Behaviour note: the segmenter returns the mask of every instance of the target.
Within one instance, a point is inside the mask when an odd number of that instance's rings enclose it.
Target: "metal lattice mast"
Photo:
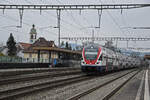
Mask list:
[[[12,5],[4,4],[0,4],[0,9],[4,9],[2,10],[9,9],[22,9],[26,10],[24,9],[28,10],[26,9],[31,10],[31,9],[34,10],[59,10],[57,9],[64,10],[80,10],[93,9],[98,10],[113,9],[122,9],[120,10],[125,9],[131,9],[135,8],[148,7],[150,6],[150,4],[110,4],[94,5]]]
[[[73,41],[81,41],[86,40],[99,41],[117,41],[115,40],[120,41],[150,41],[150,38],[143,38],[129,37],[61,37],[61,39]]]

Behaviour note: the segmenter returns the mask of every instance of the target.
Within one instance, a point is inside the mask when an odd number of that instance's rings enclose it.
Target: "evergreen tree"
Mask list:
[[[64,45],[64,41],[61,42],[61,47],[64,47],[65,43]]]
[[[68,48],[70,50],[72,50],[72,48],[70,44]]]
[[[16,43],[12,34],[11,32],[9,39],[8,37],[8,39],[7,43],[8,51],[8,55],[11,56],[16,56],[16,50],[17,52]]]
[[[67,50],[69,47],[69,45],[67,41],[65,46]]]

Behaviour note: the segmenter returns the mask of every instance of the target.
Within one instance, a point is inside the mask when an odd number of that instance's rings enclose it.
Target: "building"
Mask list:
[[[24,58],[24,52],[23,54],[24,50],[25,50],[29,48],[29,47],[33,44],[20,42],[16,44],[17,48],[17,56],[23,58]]]
[[[23,58],[28,62],[38,62],[38,51],[37,50],[33,50],[33,47],[52,47],[57,48],[57,47],[54,42],[55,41],[47,41],[45,38],[41,37],[38,39],[26,49],[24,49],[23,54],[24,52],[24,57]],[[51,51],[51,55],[50,53],[51,57],[49,57],[49,52],[47,51],[41,51],[40,54],[40,62],[49,62],[49,59],[58,59],[58,53],[54,51],[52,53]]]
[[[34,23],[32,26],[32,29],[30,31],[30,43],[32,44],[36,41],[37,37],[37,34]]]
[[[23,57],[23,61],[26,62],[38,62],[38,54],[37,50],[33,50],[33,47],[55,47],[56,49],[56,44],[55,46],[54,41],[47,41],[45,38],[41,37],[38,39],[37,38],[37,33],[35,27],[35,25],[33,24],[29,34],[30,34],[30,43],[26,43],[20,42],[16,44],[17,48],[17,56],[21,57],[22,59]],[[42,51],[40,54],[40,62],[49,62],[49,53],[48,51]],[[58,57],[58,53],[57,53],[54,51],[55,52],[51,52],[51,56],[50,58],[53,59],[57,59]]]
[[[1,46],[0,49],[0,53],[1,53],[6,56],[8,55],[8,48],[5,46]]]
[[[65,60],[67,65],[68,64],[68,60],[79,60],[81,57],[81,51],[75,51],[64,48],[59,48],[55,45],[54,41],[49,41],[47,40],[43,37],[41,37],[37,39],[37,33],[35,27],[35,25],[33,25],[31,30],[30,31],[30,43],[26,43],[20,42],[16,44],[17,50],[17,56],[22,58],[22,60],[20,61],[27,63],[25,62],[34,63],[40,62],[41,64],[42,62],[45,63],[50,63],[55,62],[57,61],[55,60],[60,61],[64,63]],[[6,52],[7,54],[8,48],[6,47],[5,47],[1,48],[2,53],[3,51],[7,56]]]

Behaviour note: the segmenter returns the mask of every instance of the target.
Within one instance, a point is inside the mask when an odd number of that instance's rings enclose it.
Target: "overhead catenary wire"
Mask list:
[[[14,18],[7,15],[6,18],[8,18],[14,21],[19,21]],[[25,24],[29,26],[32,26],[28,24],[23,22],[23,24]],[[50,33],[54,33],[52,35],[54,34],[56,37],[57,34],[53,32]],[[9,5],[10,3],[13,4],[13,3],[8,1]],[[46,30],[48,33],[50,32]],[[20,22],[22,23],[21,19]],[[5,16],[0,16],[3,17]],[[26,0],[26,1],[27,1],[28,0]],[[21,25],[21,24],[20,23],[20,25]],[[37,26],[37,28],[38,28],[38,27]],[[13,30],[12,29],[12,31],[13,31]]]
[[[127,36],[120,26],[114,18],[108,10],[107,13],[110,17],[112,20],[116,25],[120,31],[123,35]],[[103,4],[102,0],[99,0],[100,3]],[[116,41],[116,48],[118,45],[117,46],[118,42],[119,41]],[[127,42],[127,49],[128,47],[128,40]],[[113,2],[114,4],[115,2],[113,0],[112,0]],[[121,15],[122,13],[122,8],[121,10]]]
[[[32,4],[32,2],[31,1],[25,0],[25,2],[29,3],[29,4]],[[12,2],[8,2],[9,4],[14,4]],[[69,29],[66,30],[70,31]],[[53,17],[56,17],[56,16],[53,16]],[[46,16],[45,18],[47,18]],[[52,16],[52,15],[51,15]],[[62,27],[63,27],[63,26]]]
[[[85,26],[81,25],[81,23],[75,19],[73,15],[72,16],[72,12],[70,13],[66,10],[65,10],[70,17],[71,15],[72,20],[73,18],[74,23],[81,27],[81,28]],[[58,0],[55,1],[59,2],[57,3],[64,4]]]
[[[125,19],[123,15],[123,9],[121,9],[121,15],[122,17],[121,18],[123,23],[126,27],[128,26],[129,28],[129,25],[127,24]],[[129,33],[133,33],[129,31],[127,27],[127,32],[131,35],[134,35]],[[116,3],[114,2],[116,1],[112,0],[113,3]],[[128,46],[128,40],[127,42],[127,48]],[[136,41],[132,41],[135,42],[136,45]],[[132,36],[132,37],[133,37],[134,36]]]
[[[113,17],[109,11],[107,11],[107,13],[110,17],[112,20],[116,25],[120,31],[123,35],[126,35],[120,26],[116,21],[114,17]],[[104,3],[100,0],[98,1],[102,4]]]
[[[8,15],[0,15],[0,17],[2,17],[6,19],[9,19],[15,22],[16,22],[20,21]],[[31,27],[31,24],[29,24],[25,22],[23,22],[23,24],[29,27]],[[14,30],[9,30],[5,28],[1,28],[1,30],[6,30],[10,31],[19,32]],[[50,33],[54,33],[54,35],[57,33],[52,32]],[[48,33],[50,32],[46,30]],[[37,28],[39,29],[38,26]],[[21,31],[20,33],[22,33]],[[15,25],[14,24],[14,26],[15,26]],[[17,26],[16,27],[17,29]]]
[[[60,35],[61,29],[60,31],[61,26],[60,28],[61,25],[60,20],[61,22],[61,18],[60,14],[61,10],[58,9],[57,12],[57,18],[58,24],[57,22],[58,34],[58,46],[60,46]],[[29,2],[27,2],[31,4],[33,3]],[[28,0],[24,0],[26,1]],[[40,11],[40,13],[41,13],[41,12]]]
[[[121,19],[124,25],[127,26],[128,26],[128,25],[123,15],[123,9],[121,9],[121,17],[122,15]],[[130,32],[127,28],[127,31],[130,35]],[[115,5],[115,1],[113,0],[112,1]]]
[[[60,20],[66,24],[73,26],[73,28],[75,28],[79,30],[80,30],[80,28],[78,24],[76,25],[74,25],[63,19]],[[51,16],[56,18],[56,16],[52,15]],[[62,25],[60,26],[66,29],[66,27],[63,27]],[[39,1],[44,2],[42,0]],[[58,1],[57,1],[57,2],[61,3]],[[47,13],[46,10],[45,12]],[[68,28],[68,30],[69,30],[69,29]],[[71,32],[72,32],[72,31],[71,30]]]
[[[22,19],[21,21],[22,17],[23,16],[20,16],[21,20],[20,18],[20,23],[26,24],[26,25],[30,26],[32,26],[28,24],[23,22],[22,23]],[[7,15],[8,18],[13,20],[17,21],[19,21],[15,19]],[[32,3],[30,1],[24,0],[28,3]],[[13,4],[13,3],[8,1],[9,4]],[[54,32],[50,32],[53,33],[54,33]],[[22,13],[20,14],[22,15]],[[21,25],[22,24],[20,24],[20,25]],[[55,34],[56,34],[57,33],[55,33]]]
[[[81,27],[85,27],[83,26],[79,23],[78,23],[72,14],[72,11],[71,14],[66,10],[64,10],[68,13],[66,14],[71,17],[76,25]],[[61,4],[63,4],[61,2],[57,0],[58,3]],[[76,32],[71,32],[71,34],[74,33]],[[60,20],[63,22],[63,19]],[[77,30],[82,31],[80,29]],[[71,25],[71,26],[75,27],[72,25]],[[88,31],[87,28],[86,30]],[[66,23],[66,22],[65,21],[65,23]],[[62,25],[61,26],[62,28]],[[87,33],[87,32],[86,31],[86,33]],[[79,34],[78,33],[78,35],[79,35]]]

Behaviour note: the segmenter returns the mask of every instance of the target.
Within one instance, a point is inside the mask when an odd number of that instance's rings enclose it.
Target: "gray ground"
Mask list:
[[[139,86],[140,86],[141,80],[144,73],[144,70],[143,72],[137,75],[125,85],[125,86],[120,89],[121,90],[117,92],[110,100],[135,100]],[[140,100],[143,100],[143,91],[144,87],[143,89],[144,85],[142,88],[142,95],[140,96]]]
[[[100,83],[102,83],[103,77],[106,81],[106,76],[107,78],[109,77],[110,79],[111,74],[110,75],[106,75],[102,77],[95,79],[79,83],[72,85],[74,84],[60,88],[56,88],[48,91],[44,91],[41,93],[33,94],[20,98],[16,99],[19,100],[51,100],[66,100],[66,98],[70,97],[76,94],[80,91],[80,92],[89,88],[93,86],[97,85],[98,81]],[[113,96],[112,96],[110,100],[144,100],[144,96],[145,82],[145,69],[138,74],[124,86]],[[95,96],[95,98],[93,98],[94,96],[90,96],[91,98],[86,98],[86,100],[99,100],[99,96],[98,99],[96,94],[102,93],[103,91],[108,90],[113,87],[114,87],[118,86],[113,84],[105,88],[99,90],[100,92],[98,93],[94,93]],[[142,77],[144,78],[143,85],[141,88],[141,91],[139,93],[141,95],[138,95],[138,91],[140,90],[139,88],[141,83]],[[148,75],[149,83],[149,88],[150,86],[150,71],[149,69]],[[118,81],[117,84],[120,84],[120,81]],[[81,98],[84,100],[85,100],[85,98]],[[120,72],[117,74],[121,74]],[[136,98],[140,97],[139,98],[139,99]],[[105,94],[104,92],[103,94]]]

